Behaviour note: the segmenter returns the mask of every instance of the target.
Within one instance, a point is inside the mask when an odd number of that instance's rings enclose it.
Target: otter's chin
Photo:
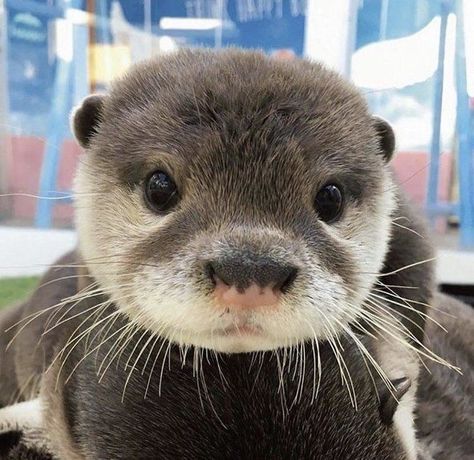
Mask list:
[[[236,328],[222,330],[208,335],[201,334],[186,338],[182,336],[179,345],[184,346],[192,346],[211,350],[222,353],[247,353],[263,351],[270,351],[289,346],[290,342],[272,337],[260,329],[256,328],[247,327],[240,330]],[[294,345],[295,341],[291,343]]]
[[[262,351],[271,351],[282,347],[282,345],[276,341],[262,335],[246,335],[242,334],[238,335],[237,334],[217,338],[213,337],[213,338],[203,342],[200,346],[204,348],[211,349],[218,352],[225,353],[246,353]]]

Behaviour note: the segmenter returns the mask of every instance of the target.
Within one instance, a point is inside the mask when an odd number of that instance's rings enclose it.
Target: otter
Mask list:
[[[3,323],[9,331],[2,340],[13,344],[2,356],[1,385],[23,399],[39,392],[44,422],[53,451],[61,458],[371,458],[416,458],[417,449],[412,418],[419,371],[418,356],[440,360],[422,343],[426,308],[433,301],[432,250],[423,224],[396,185],[389,166],[396,145],[389,123],[371,115],[359,91],[323,66],[301,60],[281,62],[257,52],[232,49],[223,51],[187,50],[136,65],[104,95],[90,95],[74,113],[71,127],[85,152],[76,175],[76,224],[79,236],[79,250],[60,266],[73,272],[60,277],[80,278],[80,287],[68,288],[70,299],[44,303],[30,302],[10,312]],[[158,361],[159,379],[152,363]]]

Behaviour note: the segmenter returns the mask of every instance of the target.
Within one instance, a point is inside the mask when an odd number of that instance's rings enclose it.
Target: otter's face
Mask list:
[[[292,345],[313,338],[320,340],[333,337],[357,322],[364,301],[382,265],[389,239],[390,217],[395,201],[386,164],[393,150],[393,135],[386,123],[370,116],[357,90],[322,67],[304,62],[277,62],[256,53],[234,51],[220,52],[185,52],[140,65],[114,85],[109,95],[89,97],[76,112],[73,121],[76,137],[88,151],[81,163],[76,180],[77,202],[77,223],[82,254],[93,275],[111,298],[132,320],[175,342],[229,352],[264,350]]]

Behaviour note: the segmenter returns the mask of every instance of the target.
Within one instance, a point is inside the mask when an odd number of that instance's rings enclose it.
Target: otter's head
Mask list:
[[[79,142],[87,151],[81,162],[76,181],[78,226],[81,252],[93,276],[129,318],[176,343],[206,347],[226,352],[263,350],[292,345],[313,338],[320,340],[336,335],[358,320],[362,305],[382,265],[389,239],[390,215],[394,206],[393,190],[387,165],[395,146],[392,130],[385,122],[369,114],[365,102],[354,87],[316,63],[277,61],[255,52],[229,50],[224,52],[186,51],[137,65],[104,96],[89,96],[73,115],[73,128]]]

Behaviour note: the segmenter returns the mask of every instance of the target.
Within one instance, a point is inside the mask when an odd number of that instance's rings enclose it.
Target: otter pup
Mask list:
[[[76,211],[82,274],[90,283],[52,320],[41,314],[32,323],[25,308],[11,314],[20,320],[13,347],[24,357],[23,337],[32,331],[33,344],[45,332],[47,347],[42,360],[25,358],[40,383],[45,421],[54,451],[66,458],[254,458],[267,455],[277,458],[347,458],[416,458],[416,446],[411,416],[418,372],[417,353],[434,358],[422,343],[425,311],[432,298],[431,247],[421,236],[425,229],[394,183],[388,165],[395,147],[393,131],[385,121],[370,115],[359,91],[322,66],[304,61],[280,62],[256,52],[233,50],[220,51],[185,51],[137,65],[105,95],[89,96],[76,111],[71,122],[77,139],[86,151],[76,176]],[[20,390],[29,386],[23,377],[8,385]],[[160,379],[150,369],[154,359],[159,361]],[[358,448],[350,450],[342,446],[342,438]],[[228,393],[221,389],[221,379],[231,384]],[[261,368],[258,375],[248,370],[251,363]],[[316,399],[314,381],[320,381],[320,393]],[[393,401],[404,397],[398,411]],[[347,427],[339,416],[349,416]],[[192,353],[195,365],[187,363]]]

